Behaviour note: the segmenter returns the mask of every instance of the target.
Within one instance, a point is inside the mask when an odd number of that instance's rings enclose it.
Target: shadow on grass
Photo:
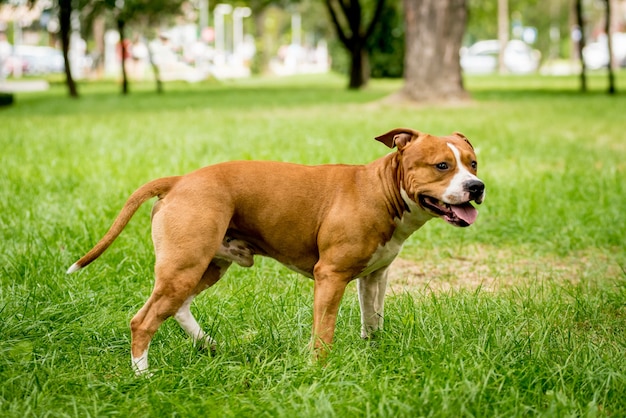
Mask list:
[[[604,98],[609,97],[617,99],[626,97],[618,88],[626,85],[626,70],[618,73],[617,82],[618,90],[617,94],[611,95],[607,94],[608,87],[606,75],[601,72],[590,74],[587,78],[588,87],[586,92],[581,91],[579,77],[575,75],[563,76],[542,76],[538,75],[526,76],[509,75],[499,76],[481,76],[465,77],[465,86],[470,92],[473,98],[480,101],[534,99],[568,98],[574,100],[585,100],[595,98]]]
[[[152,82],[131,83],[130,94],[126,96],[121,95],[119,85],[114,81],[85,82],[78,85],[81,96],[78,100],[67,98],[65,85],[58,81],[51,83],[52,89],[46,92],[24,94],[16,97],[16,105],[9,112],[50,115],[109,114],[129,112],[156,112],[172,110],[179,110],[263,109],[371,103],[388,96],[401,88],[403,80],[372,80],[368,88],[358,91],[348,90],[342,77],[335,75],[286,78],[257,78],[220,82],[214,80],[195,84],[180,82],[165,83],[165,93],[158,95]],[[474,101],[479,102],[565,99],[574,101],[604,99],[609,97],[606,91],[606,77],[602,74],[592,74],[588,79],[589,90],[585,93],[580,92],[578,76],[496,76],[468,76],[464,78],[466,88]],[[626,71],[621,71],[617,78],[618,93],[610,98],[622,101],[626,95],[619,93],[619,88],[626,85]]]
[[[24,95],[16,102],[25,104],[29,112],[48,115],[97,114],[127,112],[148,112],[168,110],[200,109],[242,109],[240,110],[301,106],[310,106],[366,103],[383,97],[391,91],[384,87],[376,87],[360,91],[347,90],[344,85],[329,78],[327,82],[311,81],[291,82],[246,82],[238,81],[221,83],[207,82],[196,84],[188,84],[175,82],[166,84],[164,93],[158,94],[150,84],[144,83],[131,86],[131,92],[126,96],[121,95],[116,84],[109,82],[85,83],[80,86],[80,99],[74,100],[66,97],[64,84],[55,84],[50,92]]]

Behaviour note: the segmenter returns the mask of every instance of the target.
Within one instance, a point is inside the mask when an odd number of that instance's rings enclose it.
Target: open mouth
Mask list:
[[[442,218],[450,224],[461,227],[466,227],[474,223],[477,217],[478,212],[469,201],[461,204],[455,205],[448,204],[442,201],[426,195],[419,195],[419,204],[425,209]]]

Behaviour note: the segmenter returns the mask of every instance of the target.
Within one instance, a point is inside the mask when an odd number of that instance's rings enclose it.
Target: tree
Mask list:
[[[498,70],[500,74],[504,74],[507,70],[505,64],[504,55],[505,57],[505,50],[509,40],[509,17],[508,0],[498,0],[498,37],[499,43],[498,66]]]
[[[612,95],[616,93],[614,72],[613,71],[613,51],[612,42],[611,19],[611,0],[604,0],[605,4],[605,33],[607,34],[608,62],[608,81],[609,85],[608,90],[608,94]]]
[[[72,0],[59,0],[59,19],[60,33],[62,48],[62,53],[64,61],[66,81],[69,96],[73,98],[78,98],[78,91],[72,75],[69,57],[71,26]]]
[[[468,97],[463,85],[460,63],[460,49],[467,19],[467,7],[466,0],[404,0],[406,37],[406,44],[404,68],[404,86],[399,95],[414,101],[447,100],[462,99]]]
[[[255,35],[256,39],[260,40],[260,47],[256,58],[259,72],[263,73],[267,71],[271,57],[271,53],[263,42],[265,38],[265,26],[266,12],[270,5],[275,4],[274,0],[248,0],[248,6],[252,11],[252,17],[255,23],[254,26]],[[290,1],[285,1],[285,7],[288,7]]]
[[[608,86],[607,93],[611,95],[616,93],[614,70],[614,60],[613,53],[611,24],[612,16],[611,0],[603,0],[604,8],[604,33],[606,34],[608,55],[607,71],[608,75]],[[578,40],[577,38],[578,53],[581,65],[580,80],[580,88],[581,92],[587,91],[586,70],[586,64],[583,55],[583,50],[585,46],[585,33],[583,13],[583,0],[575,0],[574,5],[574,15],[575,13],[578,29]]]
[[[107,11],[112,12],[119,35],[120,41],[122,88],[122,94],[128,94],[129,90],[129,85],[125,63],[125,57],[130,53],[127,50],[129,43],[126,36],[126,31],[129,25],[134,25],[144,28],[159,22],[163,18],[177,15],[180,11],[184,0],[79,0],[81,10],[85,11],[85,20],[92,23],[96,17],[105,14]],[[162,84],[160,80],[157,67],[151,61],[155,76],[158,92],[162,92]]]
[[[327,8],[339,39],[350,54],[350,64],[349,89],[358,89],[366,85],[369,79],[369,58],[367,48],[367,40],[372,34],[376,25],[380,20],[385,0],[376,0],[374,11],[369,24],[364,25],[365,18],[364,13],[363,6],[359,0],[325,0]]]
[[[70,39],[71,31],[72,0],[58,0],[59,14],[59,29],[61,40],[62,52],[64,63],[64,70],[66,78],[66,84],[68,88],[68,93],[71,98],[78,98],[79,96],[76,84],[73,78],[69,58]],[[28,0],[27,3],[32,6],[35,2],[35,0]],[[0,0],[0,4],[9,2],[5,0]]]
[[[580,88],[581,92],[586,92],[587,88],[586,71],[586,66],[585,61],[583,57],[583,50],[585,46],[585,38],[584,23],[582,7],[582,0],[575,0],[575,8],[577,23],[578,28],[577,37],[578,52],[581,65],[580,78]]]
[[[372,35],[368,40],[368,47],[370,63],[370,73],[372,78],[380,78],[384,77],[395,78],[401,78],[403,74],[405,43],[404,16],[401,2],[393,1],[386,4],[381,14],[380,23],[376,27]]]
[[[148,25],[156,23],[161,17],[175,15],[179,13],[184,0],[104,0],[108,7],[114,12],[116,23],[120,38],[122,85],[122,94],[128,94],[128,82],[124,56],[130,55],[126,49],[129,44],[126,38],[126,28],[128,24],[135,23],[144,22]],[[160,80],[157,67],[153,64],[153,69],[155,69],[155,77],[157,85],[157,91],[162,92],[162,84]]]
[[[128,80],[126,68],[126,58],[131,55],[127,48],[129,47],[125,34],[126,21],[121,11],[118,10],[116,14],[116,26],[119,34],[120,42],[119,40],[120,52],[121,69],[122,77],[122,94],[128,94]]]

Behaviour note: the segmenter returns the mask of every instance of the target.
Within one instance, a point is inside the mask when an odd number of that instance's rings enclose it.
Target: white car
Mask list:
[[[486,74],[496,72],[498,68],[499,44],[499,40],[487,40],[477,42],[470,47],[461,49],[460,62],[462,68],[465,73],[472,74]],[[512,40],[508,42],[504,52],[504,63],[508,72],[516,74],[526,74],[536,72],[539,66],[541,54],[538,50],[533,49],[527,44],[520,40]]]
[[[602,34],[596,41],[588,44],[583,49],[583,55],[585,64],[589,69],[594,70],[608,67],[609,62],[607,36]],[[626,67],[626,33],[614,33],[612,36],[612,44],[613,56],[616,64],[622,67]]]
[[[50,47],[40,46],[21,45],[14,48],[14,57],[22,62],[24,67],[23,72],[27,74],[32,74],[36,75],[52,73],[60,73],[64,71],[64,62],[62,53],[58,50]]]

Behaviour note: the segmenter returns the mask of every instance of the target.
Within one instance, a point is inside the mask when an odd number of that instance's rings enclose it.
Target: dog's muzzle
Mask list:
[[[483,182],[477,179],[473,179],[466,182],[463,186],[463,188],[467,197],[467,201],[452,204],[427,195],[422,195],[418,196],[418,200],[421,206],[433,214],[443,219],[450,224],[461,227],[466,227],[474,223],[477,217],[478,213],[471,203],[472,201],[480,205],[484,199],[485,190],[485,186]]]
[[[471,200],[476,202],[477,204],[481,204],[484,198],[485,185],[482,181],[478,180],[470,180],[463,186],[468,192]]]

